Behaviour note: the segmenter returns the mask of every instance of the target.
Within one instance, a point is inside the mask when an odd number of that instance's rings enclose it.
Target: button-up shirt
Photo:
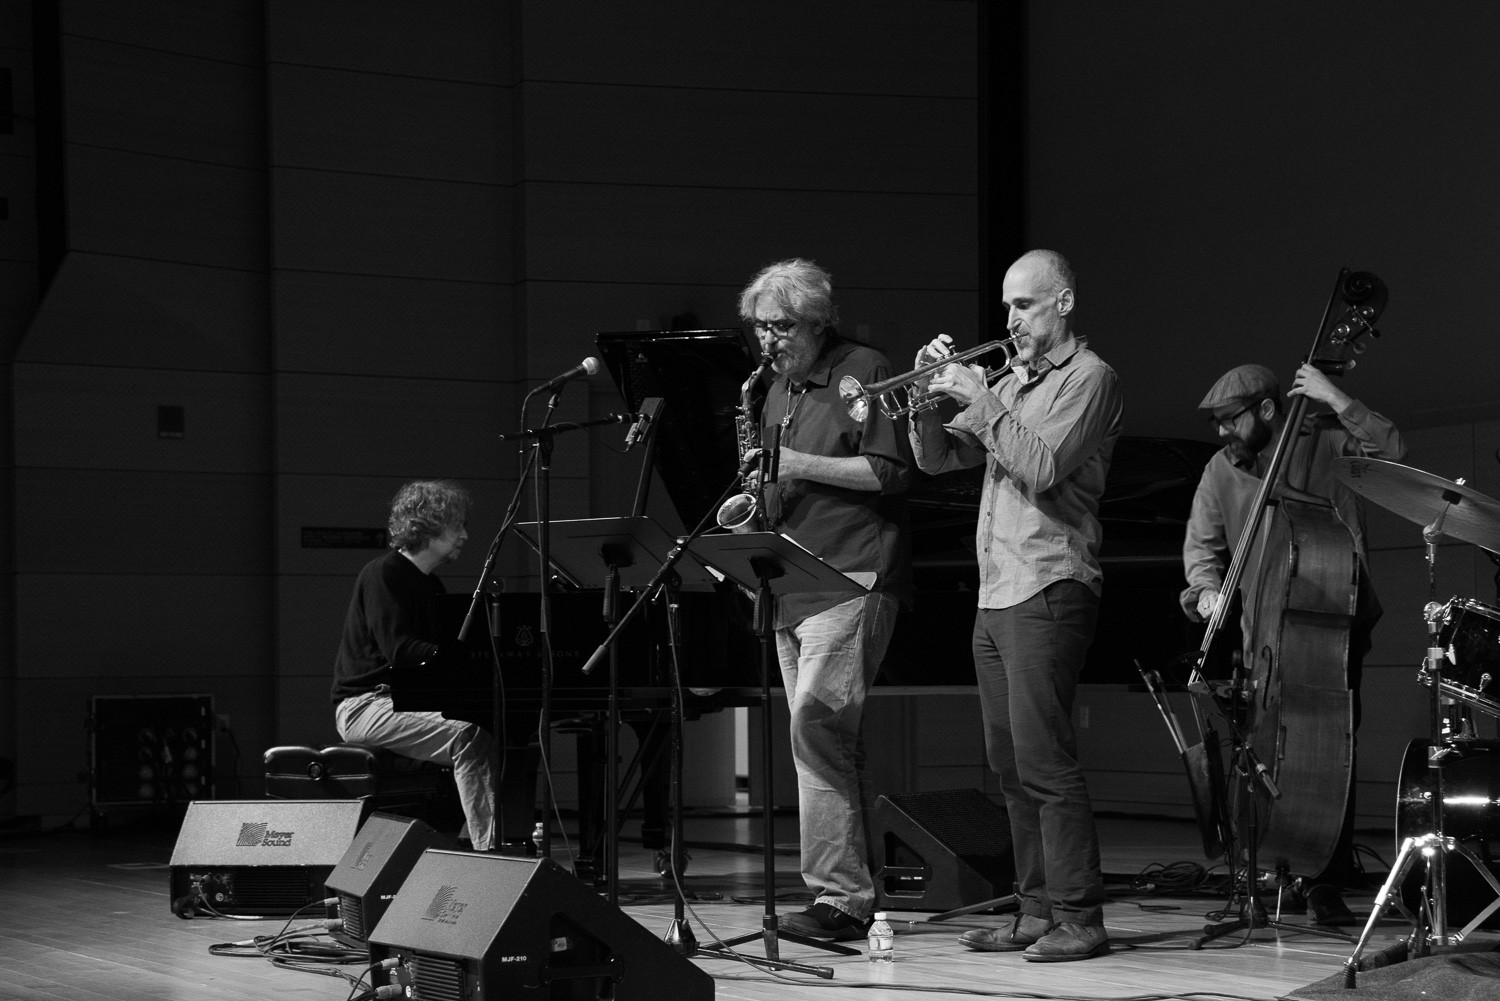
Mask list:
[[[856,576],[871,590],[888,592],[905,603],[910,597],[910,554],[906,493],[913,475],[911,454],[904,428],[872,405],[863,423],[850,416],[839,392],[839,380],[850,374],[866,385],[892,376],[888,359],[872,347],[831,336],[803,385],[794,388],[784,376],[773,382],[762,411],[763,427],[784,423],[780,445],[807,454],[836,457],[863,456],[880,482],[880,491],[855,490],[802,479],[786,480],[767,487],[766,500],[770,530],[784,533],[837,570]],[[852,594],[816,592],[784,595],[778,603],[776,626],[791,626],[810,616],[849,599]]]
[[[1103,531],[1097,513],[1115,443],[1122,431],[1122,399],[1116,373],[1086,346],[1082,338],[1069,338],[1041,359],[1034,372],[1024,369],[1008,373],[945,424],[929,411],[912,422],[911,436],[918,468],[932,474],[984,464],[986,468],[976,535],[979,575],[978,608],[999,609],[1015,606],[1058,580],[1075,579],[1101,594],[1102,574],[1097,558]]]
[[[1206,466],[1194,496],[1183,549],[1187,587],[1180,595],[1181,606],[1195,619],[1198,597],[1205,589],[1220,590],[1233,553],[1252,513],[1253,502],[1280,437],[1275,435],[1247,467],[1234,464],[1227,448],[1215,454]],[[1349,530],[1362,565],[1366,562],[1364,514],[1357,495],[1334,475],[1332,463],[1337,457],[1351,454],[1399,462],[1407,452],[1397,429],[1389,420],[1356,400],[1336,418],[1337,428],[1326,428],[1330,415],[1319,420],[1324,426],[1311,434],[1297,434],[1285,462],[1285,482],[1297,490],[1331,500],[1343,525]],[[1254,594],[1254,571],[1263,558],[1259,548],[1249,555],[1239,589],[1242,596]],[[1258,547],[1265,542],[1264,531],[1256,539]],[[1375,616],[1380,607],[1371,594]],[[1248,633],[1249,602],[1244,612]]]

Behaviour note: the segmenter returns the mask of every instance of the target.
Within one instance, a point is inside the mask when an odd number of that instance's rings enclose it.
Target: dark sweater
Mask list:
[[[396,663],[404,667],[426,661],[436,653],[440,627],[436,597],[446,592],[440,578],[423,572],[399,551],[393,550],[367,564],[358,575],[335,662],[331,696],[334,704],[349,696],[365,693],[389,681],[390,666]]]

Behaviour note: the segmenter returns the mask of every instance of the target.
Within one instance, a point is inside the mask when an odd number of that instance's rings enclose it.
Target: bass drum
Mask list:
[[[1483,860],[1491,874],[1500,879],[1500,741],[1464,741],[1443,768],[1443,834],[1456,839]],[[1432,777],[1427,760],[1429,740],[1414,740],[1407,747],[1399,777],[1396,822],[1397,853],[1404,839],[1432,832]],[[1495,899],[1493,890],[1468,860],[1453,852],[1446,857],[1448,905],[1446,919],[1451,931],[1462,927]],[[1411,910],[1419,907],[1426,868],[1418,857],[1401,887],[1402,902]],[[1500,910],[1482,923],[1484,928],[1500,928]]]

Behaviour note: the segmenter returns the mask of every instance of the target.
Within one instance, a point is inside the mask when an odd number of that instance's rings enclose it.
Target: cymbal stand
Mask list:
[[[1432,826],[1427,834],[1405,838],[1388,876],[1375,899],[1375,905],[1352,954],[1343,966],[1345,988],[1356,987],[1360,958],[1381,918],[1393,906],[1413,922],[1408,942],[1409,955],[1415,957],[1429,955],[1433,946],[1442,947],[1462,942],[1500,907],[1500,883],[1474,851],[1443,832],[1444,768],[1448,759],[1457,752],[1451,743],[1451,723],[1443,713],[1440,674],[1443,651],[1439,640],[1441,606],[1430,601],[1425,611],[1430,638],[1423,669],[1432,693],[1432,738],[1428,748]],[[1495,891],[1496,898],[1459,931],[1450,934],[1447,925],[1447,857],[1451,853],[1464,857]],[[1426,869],[1419,905],[1414,915],[1399,899],[1401,885],[1420,857]]]
[[[1472,850],[1443,833],[1444,766],[1455,750],[1451,743],[1451,724],[1443,710],[1441,672],[1444,655],[1440,637],[1443,608],[1436,600],[1435,569],[1438,545],[1448,510],[1463,497],[1455,491],[1443,492],[1445,504],[1434,521],[1423,529],[1429,584],[1429,600],[1423,611],[1429,639],[1422,669],[1422,680],[1431,690],[1430,716],[1431,736],[1428,751],[1431,797],[1431,830],[1426,834],[1404,839],[1387,879],[1376,897],[1375,905],[1355,948],[1344,967],[1344,986],[1352,989],[1356,984],[1359,960],[1380,918],[1393,905],[1412,921],[1413,928],[1409,940],[1409,955],[1427,955],[1433,945],[1440,947],[1462,941],[1500,906],[1500,883]],[[1453,852],[1467,859],[1495,892],[1497,897],[1459,932],[1450,935],[1447,928],[1446,855]],[[1415,916],[1399,901],[1399,887],[1420,855],[1426,868],[1421,900]]]

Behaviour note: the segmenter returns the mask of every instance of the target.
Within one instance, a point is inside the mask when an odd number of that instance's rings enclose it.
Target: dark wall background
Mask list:
[[[1384,334],[1350,377],[1349,389],[1412,430],[1410,463],[1500,496],[1497,360],[1485,291],[1494,260],[1497,83],[1488,50],[1500,15],[1483,3],[1285,2],[1236,7],[1185,2],[984,4],[951,0],[603,4],[569,0],[469,1],[417,8],[402,2],[36,0],[0,5],[0,60],[11,73],[10,131],[0,119],[0,421],[0,516],[0,762],[15,762],[15,790],[0,771],[0,812],[67,817],[86,803],[84,716],[90,695],[207,691],[230,720],[248,781],[266,745],[332,736],[325,682],[351,575],[374,552],[304,547],[303,527],[380,527],[387,497],[410,476],[456,475],[477,490],[472,549],[493,534],[514,482],[515,458],[493,436],[514,423],[517,392],[591,354],[595,331],[662,327],[689,313],[706,326],[733,325],[735,292],[760,265],[796,252],[833,269],[848,327],[903,360],[935,333],[986,339],[992,278],[1023,245],[1057,247],[1080,269],[1080,325],[1123,377],[1129,434],[1208,437],[1194,404],[1224,368],[1259,359],[1290,380],[1341,265],[1377,272],[1392,289]],[[1361,803],[1386,818],[1396,746],[1424,728],[1413,682],[1426,582],[1410,525],[1372,510],[1373,565],[1388,611],[1367,678]],[[1179,810],[1183,784],[1152,706],[1127,709],[1114,694],[1083,736],[1103,808]],[[931,702],[904,710],[890,744],[915,747],[914,787],[982,782],[976,727],[955,727],[953,706]],[[559,452],[553,496],[558,517],[619,513],[628,502],[635,464],[604,433]],[[1489,562],[1459,543],[1443,547],[1439,591],[1492,597]],[[620,405],[611,385],[570,386],[564,416],[600,415]],[[158,437],[160,405],[183,407],[185,437]],[[529,565],[511,548],[500,569],[519,588]]]
[[[1340,266],[1375,272],[1391,289],[1381,331],[1344,386],[1407,431],[1408,464],[1500,497],[1500,353],[1487,293],[1497,263],[1500,78],[1492,70],[1491,43],[1500,30],[1500,7],[1477,3],[1348,2],[1227,4],[1061,1],[1028,4],[1028,100],[1024,103],[1027,241],[1064,250],[1080,271],[1080,326],[1122,376],[1128,434],[1211,437],[1195,407],[1215,378],[1233,365],[1256,360],[1278,371],[1286,387],[1311,343]],[[1410,739],[1427,734],[1428,693],[1414,679],[1426,643],[1422,611],[1430,590],[1418,526],[1370,505],[1371,574],[1386,610],[1366,665],[1358,762],[1361,824],[1389,827],[1402,752]],[[1093,693],[1082,701],[1100,704],[1083,736],[1096,808],[1185,812],[1180,771],[1146,696]],[[1434,585],[1440,602],[1455,594],[1499,604],[1492,565],[1476,547],[1456,541],[1442,547]],[[1493,734],[1495,721],[1479,714],[1482,733]]]
[[[1500,417],[1495,378],[1500,357],[1485,289],[1500,260],[1493,235],[1500,217],[1494,170],[1500,151],[1500,80],[1491,70],[1490,45],[1500,28],[1500,9],[1481,3],[1414,4],[1331,0],[1233,5],[1162,2],[1107,4],[1063,0],[1029,5],[1031,66],[1027,157],[1029,237],[1069,252],[1082,276],[1079,313],[1126,387],[1128,433],[1180,435],[1195,427],[1193,409],[1217,376],[1234,364],[1255,360],[1272,366],[1287,383],[1311,343],[1339,267],[1374,271],[1392,290],[1379,340],[1348,379],[1348,388],[1408,428]]]
[[[707,326],[734,325],[736,291],[762,264],[797,253],[833,269],[848,327],[905,359],[935,331],[973,332],[979,315],[978,134],[979,7],[971,2],[601,4],[574,0],[472,0],[419,7],[406,2],[33,0],[0,9],[0,61],[13,72],[13,130],[0,133],[0,266],[6,432],[4,515],[0,759],[15,764],[15,790],[0,776],[0,813],[68,817],[87,804],[85,715],[92,695],[208,692],[232,734],[245,794],[258,793],[259,753],[270,744],[333,738],[327,679],[352,576],[376,551],[309,547],[305,527],[383,528],[385,502],[404,479],[443,475],[463,479],[478,496],[470,547],[481,554],[513,489],[517,457],[494,437],[517,422],[518,392],[592,354],[595,331],[661,327],[688,313]],[[624,513],[640,454],[620,459],[621,428],[559,447],[552,482],[554,517]],[[562,418],[620,410],[617,391],[602,378],[568,388]],[[182,407],[184,435],[159,437],[158,406]],[[530,565],[511,544],[499,572],[521,588]],[[471,588],[478,554],[447,574],[452,589]]]

